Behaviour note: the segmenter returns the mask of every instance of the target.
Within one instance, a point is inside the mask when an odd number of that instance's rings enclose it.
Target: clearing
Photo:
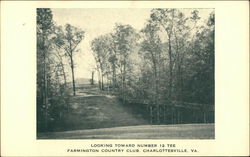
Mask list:
[[[85,85],[78,85],[77,87],[76,96],[70,96],[70,112],[67,118],[67,120],[52,132],[40,133],[37,134],[38,139],[214,139],[214,124],[187,124],[165,125],[150,125],[143,115],[135,111],[130,107],[123,105],[119,101],[116,97],[103,92],[99,91],[97,86]]]

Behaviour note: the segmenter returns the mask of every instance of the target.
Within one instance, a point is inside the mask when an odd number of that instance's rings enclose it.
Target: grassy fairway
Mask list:
[[[118,101],[116,97],[104,92],[100,92],[97,86],[85,85],[77,86],[77,91],[76,96],[70,96],[70,111],[63,123],[53,125],[53,131],[45,133],[38,133],[38,139],[209,139],[214,138],[214,124],[189,124],[167,125],[150,125],[143,115],[138,112],[135,112],[130,106],[122,105],[120,101]]]
[[[137,126],[117,127],[109,128],[95,129],[81,130],[61,132],[47,133],[42,133],[37,136],[42,139],[214,139],[214,124],[181,124],[177,125],[145,125]]]

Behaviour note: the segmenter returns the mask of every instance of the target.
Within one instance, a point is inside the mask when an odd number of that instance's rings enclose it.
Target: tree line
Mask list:
[[[37,11],[37,131],[47,131],[51,129],[53,125],[57,123],[61,123],[66,119],[70,109],[69,104],[69,97],[72,92],[75,96],[75,89],[74,66],[75,68],[74,59],[74,54],[79,51],[78,46],[80,42],[84,39],[84,34],[85,32],[80,29],[69,24],[67,24],[64,26],[57,26],[53,20],[53,15],[51,9],[47,8],[38,8]],[[69,67],[71,71],[72,80],[67,80],[69,74],[67,68]],[[72,87],[73,91],[71,92],[69,88],[68,82],[72,82]]]
[[[184,13],[177,9],[152,9],[150,17],[142,30],[136,31],[132,26],[128,25],[117,24],[112,32],[98,37],[92,41],[92,48],[95,58],[99,75],[99,85],[101,90],[104,90],[104,79],[105,77],[107,87],[119,93],[123,101],[130,99],[143,99],[155,104],[169,100],[174,100],[190,102],[213,104],[214,98],[214,13],[211,13],[205,25],[196,26],[200,18],[197,10],[192,11],[191,17],[185,17]]]
[[[193,10],[189,16],[185,16],[181,9],[152,9],[149,17],[142,30],[135,30],[131,25],[123,24],[116,24],[112,32],[100,36],[94,39],[91,44],[93,53],[97,64],[99,83],[100,90],[107,90],[118,96],[123,103],[140,103],[149,104],[154,107],[157,114],[157,118],[156,122],[159,123],[160,121],[161,104],[168,104],[174,101],[192,103],[196,103],[214,105],[214,27],[215,19],[214,12],[211,12],[205,23],[201,24],[198,10]]]

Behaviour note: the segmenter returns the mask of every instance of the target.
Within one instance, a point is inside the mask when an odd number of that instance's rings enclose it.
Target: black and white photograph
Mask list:
[[[249,1],[142,1],[138,0],[130,1],[107,1],[103,0],[93,1],[50,1],[10,1],[2,0],[0,7],[1,16],[0,21],[1,80],[0,117],[1,124],[0,135],[0,156],[8,157],[21,156],[29,157],[52,156],[159,156],[249,156],[249,21]]]
[[[80,9],[72,8],[36,8],[36,15],[37,48],[36,57],[37,70],[36,83],[36,95],[37,139],[215,139],[215,75],[215,10],[211,8],[103,8]]]

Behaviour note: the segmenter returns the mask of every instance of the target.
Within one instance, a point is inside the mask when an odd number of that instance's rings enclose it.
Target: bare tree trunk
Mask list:
[[[173,66],[172,60],[172,56],[171,41],[171,37],[170,34],[168,39],[169,43],[169,47],[168,51],[169,55],[169,61],[170,61],[169,65],[170,63],[169,68],[169,75],[170,73],[169,78],[169,99],[171,102],[172,96],[172,78],[173,80],[172,76],[173,78],[172,74]]]
[[[153,124],[153,118],[152,105],[150,105],[150,124]]]
[[[106,81],[108,93],[109,93],[109,85],[110,87],[109,81],[109,77],[108,72],[106,75],[107,81]]]
[[[151,56],[153,65],[154,80],[155,95],[154,96],[154,103],[157,104],[158,102],[157,103],[158,95],[158,87],[157,83],[158,85],[157,78],[157,67],[156,58],[154,54],[152,54],[154,53],[150,51]]]
[[[165,125],[166,121],[166,105],[164,103],[163,116],[163,122]]]
[[[97,67],[98,77],[98,84],[100,91],[101,89],[101,82],[100,69],[101,68]]]
[[[182,63],[180,54],[179,49],[179,45],[176,34],[175,35],[175,39],[176,49],[177,59],[176,57],[177,71],[177,99],[180,101],[182,101],[182,93],[181,95],[182,91],[181,78],[181,65]]]
[[[181,114],[180,116],[180,110],[178,108],[177,113],[177,122],[179,125],[181,120],[180,119]]]
[[[183,91],[183,74],[181,66],[183,61],[181,57],[181,59],[179,69],[179,77],[180,81],[179,79],[180,83],[180,101],[183,101],[183,94],[184,96]]]
[[[172,124],[174,124],[174,108],[172,106]]]
[[[103,91],[104,90],[104,86],[103,77],[104,77],[102,71],[101,73],[101,90]]]
[[[92,71],[91,76],[91,85],[94,85],[94,71]]]
[[[104,89],[104,87],[103,76],[104,78],[103,73],[103,66],[101,62],[100,63],[100,59],[99,58],[100,69],[101,81],[100,79],[101,83],[101,89],[103,92]]]
[[[160,106],[161,105],[157,104],[157,124],[160,124]]]
[[[73,57],[72,59],[73,56],[70,57],[71,61],[71,65],[72,77],[73,93],[74,97],[76,95],[75,92],[75,81],[74,72],[74,68]]]
[[[154,102],[157,107],[157,123],[160,124],[160,108],[158,100],[158,89],[157,74],[156,61],[153,62],[153,68],[154,66],[153,70],[154,68],[154,83],[155,89]]]
[[[47,94],[47,73],[46,62],[46,58],[44,53],[44,97],[45,111],[45,128],[47,131],[48,127],[48,109]]]
[[[112,63],[112,73],[113,71],[112,78],[112,83],[113,89],[117,89],[115,88],[119,85],[117,85],[116,72],[116,61],[115,59]],[[116,51],[114,46],[111,46],[112,49],[114,54],[114,58],[116,59]]]
[[[72,79],[73,91],[73,93],[74,97],[76,95],[75,92],[75,84],[74,71],[74,67],[73,56],[73,52],[72,48],[71,41],[69,41],[70,47],[70,55],[69,55],[71,63]]]
[[[47,51],[46,53],[47,50],[45,44],[45,33],[43,30],[43,48],[44,54],[43,56],[44,58],[43,57],[44,65],[43,69],[44,73],[44,82],[43,97],[43,102],[44,100],[43,104],[45,105],[45,128],[47,131],[48,127],[48,109],[47,94],[47,72],[46,57],[47,59],[46,55]]]
[[[122,84],[122,92],[123,102],[124,104],[126,100],[125,95],[125,91],[126,85],[125,87],[126,75],[126,61],[124,56],[124,60],[123,71]]]
[[[112,84],[113,88],[116,88],[116,69],[114,63],[113,64],[113,74],[112,78],[113,76],[112,82],[113,80],[113,86]]]

